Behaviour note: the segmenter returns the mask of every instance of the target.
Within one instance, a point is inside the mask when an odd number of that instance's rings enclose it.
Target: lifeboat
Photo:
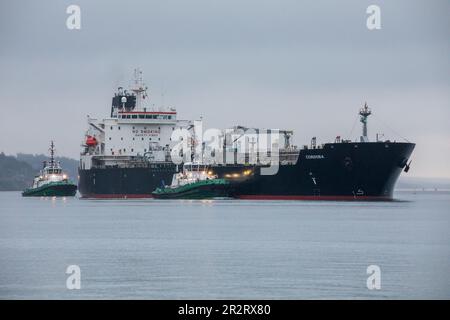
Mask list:
[[[87,136],[86,139],[86,145],[89,147],[93,147],[97,145],[98,143],[96,138],[92,136]]]

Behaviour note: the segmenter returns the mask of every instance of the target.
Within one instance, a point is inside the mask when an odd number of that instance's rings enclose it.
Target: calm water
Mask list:
[[[267,201],[233,201],[95,200],[22,198],[18,192],[0,192],[0,298],[72,298],[76,299],[117,298],[159,299],[172,298],[261,298],[265,299],[334,298],[450,298],[450,193],[398,193],[396,197],[404,201],[381,203]],[[81,267],[81,290],[66,290],[66,267],[75,264]],[[368,290],[366,286],[366,267],[373,264],[381,267],[381,290]]]

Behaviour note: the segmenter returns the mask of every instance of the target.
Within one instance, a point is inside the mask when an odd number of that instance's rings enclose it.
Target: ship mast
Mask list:
[[[362,136],[360,137],[360,141],[363,142],[369,142],[367,131],[367,120],[368,116],[372,113],[370,108],[368,106],[366,101],[364,107],[359,110],[360,120],[363,126],[362,131]]]
[[[134,71],[134,76],[133,83],[131,89],[135,94],[136,96],[136,110],[142,111],[143,109],[143,101],[147,96],[147,91],[148,87],[144,84],[142,75],[142,71],[140,69],[136,68]]]
[[[53,167],[55,166],[54,155],[55,150],[54,147],[54,143],[52,139],[50,149],[49,148],[50,153],[50,167],[54,168]]]

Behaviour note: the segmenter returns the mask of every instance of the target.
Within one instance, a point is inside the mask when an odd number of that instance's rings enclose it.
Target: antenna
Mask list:
[[[316,149],[317,138],[315,137],[314,136],[311,140],[311,149]]]
[[[163,90],[161,94],[162,105],[163,111],[165,107],[164,92]]]
[[[54,167],[54,152],[55,154],[54,143],[52,139],[51,143],[49,151],[50,151],[50,166],[53,167]]]
[[[372,114],[371,109],[368,107],[367,102],[365,102],[364,107],[359,110],[360,120],[363,126],[362,131],[362,135],[360,139],[361,142],[369,142],[367,131],[367,120],[368,116]]]
[[[283,134],[284,138],[284,149],[289,149],[291,146],[291,138],[293,134],[293,131],[289,130],[281,130],[283,131],[279,131]]]
[[[148,88],[143,81],[143,75],[142,77],[143,72],[138,68],[137,67],[134,71],[134,77],[133,84],[131,89],[134,93],[136,96],[136,109],[138,110],[142,110],[142,100],[146,98],[147,96],[147,90]]]
[[[164,81],[162,81],[161,94],[161,106],[164,111],[165,108],[165,86]]]

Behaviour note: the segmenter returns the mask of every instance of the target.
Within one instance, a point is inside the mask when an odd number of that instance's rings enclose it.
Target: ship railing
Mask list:
[[[163,161],[159,162],[134,162],[118,163],[112,164],[100,163],[97,161],[91,166],[99,169],[118,168],[151,168],[168,167],[172,167],[174,164],[171,162],[167,162]]]

